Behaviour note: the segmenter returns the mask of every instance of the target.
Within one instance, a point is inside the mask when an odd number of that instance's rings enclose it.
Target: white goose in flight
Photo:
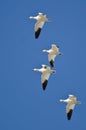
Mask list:
[[[36,16],[31,16],[28,18],[32,19],[37,20],[36,24],[35,25],[35,38],[37,39],[39,36],[42,28],[45,22],[50,22],[50,21],[46,16],[46,15],[42,13],[38,13],[38,15]]]
[[[54,74],[56,71],[55,70],[51,70],[49,66],[45,65],[42,64],[42,68],[39,69],[35,68],[32,70],[39,72],[43,73],[42,74],[41,77],[41,81],[43,90],[45,90],[48,82],[48,80],[50,76],[50,74]]]
[[[47,52],[48,54],[48,60],[50,63],[51,67],[55,67],[54,66],[55,57],[58,55],[59,55],[63,54],[59,51],[59,46],[58,46],[54,44],[53,43],[51,49],[47,50],[42,50],[43,52]]]
[[[66,109],[67,119],[70,120],[72,115],[73,110],[76,104],[81,104],[79,103],[81,102],[77,101],[77,97],[73,95],[68,95],[70,96],[66,99],[65,100],[61,99],[60,98],[60,102],[64,102],[67,103]]]

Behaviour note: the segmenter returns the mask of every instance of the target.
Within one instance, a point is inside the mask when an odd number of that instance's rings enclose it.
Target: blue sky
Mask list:
[[[1,0],[0,3],[0,64],[0,130],[35,130],[33,129],[40,130],[50,130],[54,129],[55,130],[60,129],[71,130],[75,129],[82,130],[86,129],[86,118],[85,120],[86,102],[85,98],[86,94],[86,0],[52,0],[48,1],[32,0]],[[40,68],[42,63],[43,64],[49,65],[47,58],[47,53],[42,53],[41,49],[49,49],[52,43],[56,43],[60,47],[60,51],[64,54],[56,58],[55,65],[54,69],[56,70],[56,74],[50,76],[49,82],[45,91],[42,90],[40,78],[41,74],[32,71],[33,68]],[[36,16],[38,12],[42,12],[46,14],[49,19],[53,22],[45,24],[39,38],[37,39],[34,38],[34,27],[35,21],[27,19],[31,15]],[[66,118],[65,108],[66,104],[58,102],[57,101],[62,98],[64,99],[67,98],[68,94],[75,94],[80,102],[81,100],[81,105],[76,106],[71,119],[69,122]]]

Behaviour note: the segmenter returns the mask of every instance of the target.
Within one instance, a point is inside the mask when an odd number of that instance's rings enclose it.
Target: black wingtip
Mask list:
[[[42,82],[42,86],[43,90],[45,90],[48,83],[48,80],[45,80],[43,84]]]
[[[70,120],[72,115],[73,110],[71,109],[67,114],[67,119]]]
[[[57,46],[56,44],[57,48],[59,48],[58,44]]]
[[[54,67],[54,61],[52,59],[50,62],[50,66],[53,67]]]
[[[41,28],[37,28],[39,29],[35,32],[35,38],[37,39],[39,37],[41,30]]]

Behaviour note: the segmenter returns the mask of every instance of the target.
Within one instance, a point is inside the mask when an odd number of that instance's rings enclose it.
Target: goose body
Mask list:
[[[43,90],[45,90],[48,83],[48,80],[50,76],[50,74],[52,74],[56,72],[55,70],[51,70],[49,66],[45,65],[42,65],[42,68],[38,69],[36,68],[32,69],[37,72],[41,72],[42,73],[41,77],[41,81]]]
[[[45,22],[49,22],[49,20],[46,16],[46,15],[42,13],[38,13],[38,15],[36,16],[31,16],[28,18],[33,19],[37,21],[35,25],[35,30],[34,28],[35,32],[35,38],[37,39],[39,36],[43,26]]]
[[[73,95],[68,95],[70,96],[66,99],[65,100],[61,99],[60,98],[60,102],[64,102],[67,103],[66,108],[67,119],[70,120],[75,106],[77,104],[81,104],[79,103],[81,102],[77,101],[77,97]]]
[[[50,62],[50,66],[53,67],[54,67],[54,62],[57,55],[61,55],[62,54],[59,50],[59,46],[58,46],[54,44],[52,44],[51,49],[47,50],[42,50],[43,52],[47,52],[48,54],[48,61]]]

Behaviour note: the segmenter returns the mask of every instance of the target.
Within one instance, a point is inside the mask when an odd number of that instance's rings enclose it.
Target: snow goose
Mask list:
[[[55,58],[57,55],[61,55],[62,54],[59,50],[59,46],[58,46],[54,44],[52,44],[51,49],[47,50],[42,50],[43,52],[47,52],[48,54],[48,61],[50,62],[50,66],[53,67],[54,67],[54,64]]]
[[[73,110],[76,104],[81,104],[79,103],[81,102],[77,101],[77,97],[73,95],[68,95],[70,96],[66,99],[65,100],[61,99],[60,98],[60,102],[64,102],[67,103],[66,109],[67,119],[70,120],[73,112]]]
[[[35,25],[35,38],[37,39],[39,36],[42,28],[45,22],[50,22],[50,21],[46,16],[46,15],[42,13],[38,13],[38,15],[36,16],[31,16],[28,18],[32,19],[37,20],[36,24]]]
[[[42,74],[41,77],[41,81],[43,90],[45,90],[48,82],[48,80],[50,76],[50,74],[54,74],[56,71],[55,70],[51,70],[49,66],[42,64],[42,68],[39,69],[35,68],[32,70],[39,72],[43,73]]]

